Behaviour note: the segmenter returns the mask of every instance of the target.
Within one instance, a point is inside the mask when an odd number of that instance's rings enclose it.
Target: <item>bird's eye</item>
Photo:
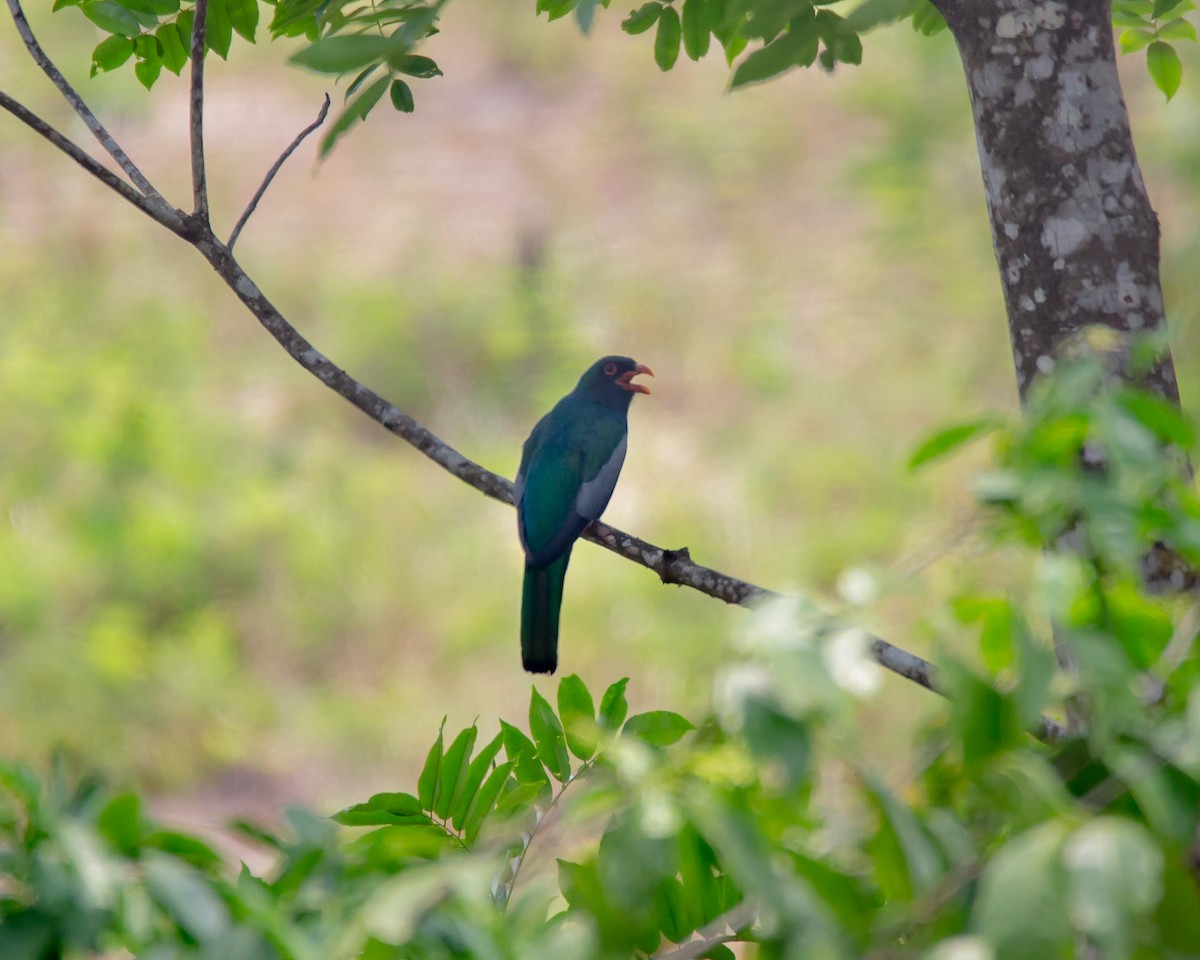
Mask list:
[[[610,376],[614,375],[617,371],[617,364],[609,362],[611,363],[606,364],[602,371],[607,375]]]

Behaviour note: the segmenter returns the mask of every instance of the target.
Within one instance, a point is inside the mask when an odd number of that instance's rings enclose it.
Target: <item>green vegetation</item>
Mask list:
[[[1191,420],[1107,378],[1096,362],[1065,366],[1019,421],[958,60],[926,10],[915,20],[933,39],[872,35],[864,65],[833,87],[816,71],[718,98],[730,75],[719,61],[661,79],[657,70],[711,46],[702,13],[718,6],[687,0],[677,18],[647,11],[654,46],[534,23],[502,3],[447,15],[436,70],[409,49],[389,51],[350,97],[390,99],[403,117],[382,110],[312,171],[288,167],[238,246],[266,290],[325,352],[481,462],[511,476],[530,424],[596,355],[619,349],[656,367],[656,394],[635,412],[625,477],[607,517],[626,528],[795,598],[752,616],[661,585],[643,571],[581,545],[563,617],[563,682],[534,687],[526,732],[492,719],[525,711],[516,635],[521,560],[511,514],[438,473],[297,371],[206,274],[13,125],[0,125],[11,191],[1,206],[0,412],[6,435],[0,503],[0,808],[0,957],[35,960],[127,950],[142,958],[618,957],[659,952],[724,917],[708,955],[726,959],[725,935],[758,942],[757,956],[855,956],[897,945],[938,957],[1057,957],[1093,943],[1109,958],[1194,956],[1199,911],[1189,866],[1199,779],[1193,601],[1147,596],[1138,565],[1153,543],[1200,561],[1199,507],[1177,459],[1197,446]],[[1195,374],[1197,99],[1160,45],[1181,39],[1177,3],[1120,3],[1158,87],[1176,98],[1168,115],[1144,77],[1129,84],[1148,181],[1163,215],[1166,282],[1186,403]],[[109,40],[74,13],[33,12],[35,28],[54,21],[73,80],[125,126],[130,150],[165,179],[186,168],[186,143],[139,87],[181,100],[184,87],[150,62],[181,72],[179,4],[140,1],[136,24],[97,21],[122,3],[83,2]],[[209,150],[216,222],[230,225],[269,162],[316,110],[316,78],[267,72],[279,54],[266,47],[227,67],[209,60]],[[950,703],[875,672],[863,628],[938,659]],[[238,877],[212,823],[252,805],[275,821],[288,798],[340,813],[237,828],[261,847]],[[1069,704],[1084,716],[1087,740],[1047,747],[1024,731]],[[854,42],[827,18],[813,57],[856,62]],[[982,444],[939,469],[906,473],[984,436],[995,445],[984,474]],[[257,30],[244,9],[210,36],[221,46]],[[1056,672],[1051,637],[1072,643],[1078,675]],[[744,65],[782,39],[761,26]],[[21,52],[1,36],[0,87]],[[586,22],[603,4],[557,4]],[[99,770],[117,793],[64,771]],[[53,750],[70,758],[35,776]],[[332,76],[348,61],[316,60]]]
[[[81,957],[122,948],[139,957],[271,960],[556,956],[568,959],[646,957],[695,941],[694,957],[730,958],[729,942],[755,942],[758,957],[857,957],[898,948],[913,956],[1068,957],[1088,945],[1110,958],[1192,958],[1200,941],[1200,898],[1194,880],[1195,811],[1200,800],[1200,653],[1194,648],[1193,601],[1146,595],[1141,558],[1162,544],[1193,565],[1200,561],[1200,505],[1182,458],[1200,453],[1195,425],[1157,397],[1113,383],[1104,357],[1067,362],[1035,391],[1024,419],[992,423],[997,463],[977,481],[991,544],[1019,549],[1036,576],[1022,594],[959,593],[930,618],[948,638],[971,635],[976,650],[942,658],[953,702],[924,732],[915,782],[898,793],[875,763],[859,706],[881,680],[855,616],[832,617],[792,597],[755,613],[740,633],[738,653],[719,668],[710,705],[698,726],[668,709],[630,715],[624,678],[596,697],[576,674],[559,681],[554,705],[534,687],[526,732],[504,721],[482,746],[478,722],[450,737],[444,722],[417,778],[324,818],[292,810],[282,831],[241,823],[237,830],[271,852],[265,871],[234,873],[205,842],[151,822],[134,794],[109,795],[91,781],[73,785],[58,765],[44,785],[23,766],[0,764],[0,859],[6,879],[0,898],[0,953],[10,960]],[[1086,725],[1086,738],[1043,745],[1026,732],[1069,700]],[[943,433],[922,448],[926,462],[979,438],[979,429]],[[1055,642],[1069,646],[1077,670],[1056,676]]]

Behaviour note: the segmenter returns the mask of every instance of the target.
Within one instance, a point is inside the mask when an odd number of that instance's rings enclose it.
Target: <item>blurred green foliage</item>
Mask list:
[[[553,956],[576,960],[655,957],[687,944],[688,955],[728,959],[731,943],[750,943],[759,958],[912,956],[1069,957],[1094,949],[1110,960],[1186,960],[1200,951],[1196,818],[1200,803],[1200,666],[1194,596],[1152,595],[1143,584],[1141,558],[1167,548],[1194,566],[1200,559],[1200,506],[1185,459],[1200,454],[1196,426],[1171,406],[1118,380],[1107,357],[1062,358],[1054,375],[1035,385],[1023,416],[993,423],[996,466],[979,481],[990,546],[1015,545],[1037,571],[1031,590],[1006,596],[962,593],[930,617],[960,651],[942,658],[951,698],[924,729],[910,782],[901,791],[886,782],[861,723],[861,707],[882,679],[858,620],[872,597],[860,588],[860,610],[832,616],[800,596],[779,598],[749,616],[698,725],[668,709],[629,714],[626,678],[596,696],[577,674],[561,679],[553,702],[533,687],[526,731],[507,721],[481,746],[478,722],[451,736],[443,723],[412,788],[378,793],[325,819],[293,810],[281,832],[241,823],[236,829],[272,852],[266,870],[237,877],[204,842],[153,823],[134,794],[108,795],[91,780],[74,785],[58,764],[43,784],[26,766],[0,763],[0,952],[12,960],[69,960],[120,947],[139,957],[282,960]],[[1063,717],[1071,708],[1082,721],[1072,736],[1035,740],[1044,710]],[[925,463],[980,438],[978,430],[943,434],[925,447]],[[1068,653],[1072,668],[1057,667],[1054,644]]]

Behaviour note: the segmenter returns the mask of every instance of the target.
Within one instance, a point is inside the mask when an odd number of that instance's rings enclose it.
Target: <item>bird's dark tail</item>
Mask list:
[[[557,667],[557,653],[560,611],[565,577],[570,556],[570,551],[544,567],[532,567],[527,564],[525,569],[521,623],[521,650],[524,669],[532,673],[554,673]]]

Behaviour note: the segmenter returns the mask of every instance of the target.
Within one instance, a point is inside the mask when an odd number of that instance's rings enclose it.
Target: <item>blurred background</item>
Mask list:
[[[633,405],[629,459],[606,520],[764,587],[799,590],[837,610],[837,579],[847,567],[871,570],[886,594],[865,624],[899,645],[927,654],[956,636],[927,615],[930,596],[1021,581],[1023,570],[975,552],[969,480],[985,449],[929,472],[905,473],[907,454],[927,430],[984,412],[1015,410],[1015,385],[963,77],[949,35],[925,39],[903,24],[868,37],[862,68],[802,72],[731,95],[720,55],[659,73],[647,37],[622,36],[618,4],[583,38],[571,22],[534,19],[532,0],[459,0],[428,47],[446,76],[416,85],[417,112],[404,117],[383,106],[319,165],[313,138],[284,169],[237,244],[258,285],[322,351],[472,458],[511,478],[530,427],[600,354],[623,352],[655,368],[654,394]],[[41,761],[58,746],[115,779],[151,792],[160,811],[204,824],[234,813],[269,814],[294,800],[333,810],[375,789],[408,789],[443,716],[452,728],[526,716],[530,678],[520,670],[517,631],[522,560],[512,512],[452,479],[332,394],[290,360],[193,251],[95,183],[8,115],[0,119],[0,506],[0,755]],[[560,666],[596,688],[628,674],[633,707],[700,711],[746,612],[659,582],[648,572],[585,543],[576,550],[567,586]],[[1186,48],[1184,88],[1168,107],[1146,77],[1141,54],[1122,63],[1140,161],[1163,226],[1164,282],[1185,405],[1195,401],[1200,235],[1200,61]],[[229,64],[210,59],[207,119],[209,178],[218,233],[226,235],[271,162],[318,110],[327,81],[285,65],[289,44],[236,42]],[[47,50],[168,198],[189,205],[185,82],[165,74],[150,96],[127,68],[89,81],[86,67],[99,36],[78,11],[28,11]],[[863,716],[863,743],[884,762],[938,703],[891,676]],[[7,18],[0,27],[0,87],[99,152],[23,51]]]

